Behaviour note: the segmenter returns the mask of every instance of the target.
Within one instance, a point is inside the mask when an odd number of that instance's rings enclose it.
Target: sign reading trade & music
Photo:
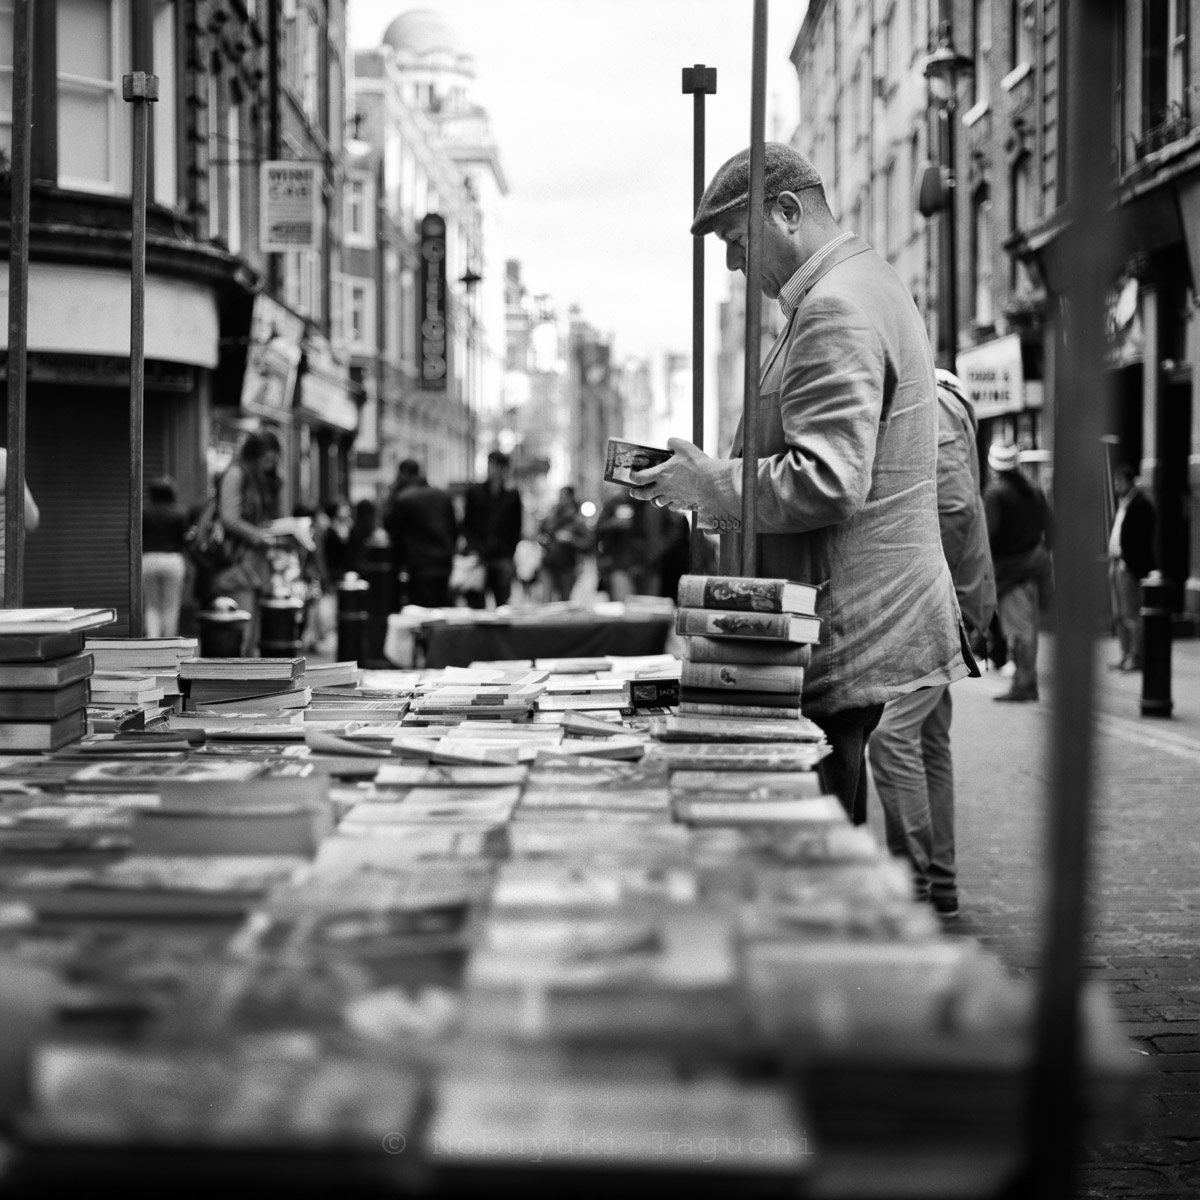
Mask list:
[[[956,365],[958,374],[974,406],[977,418],[982,419],[1023,410],[1027,403],[1021,346],[1019,335],[1011,334],[959,352]]]
[[[320,163],[294,161],[267,161],[260,165],[260,248],[265,252],[311,251],[320,249],[323,228],[322,213],[323,170]]]
[[[420,249],[421,261],[419,302],[417,306],[420,385],[424,390],[445,390],[447,383],[448,351],[446,313],[447,295],[446,244],[446,223],[439,215],[431,213],[422,218],[420,229]]]

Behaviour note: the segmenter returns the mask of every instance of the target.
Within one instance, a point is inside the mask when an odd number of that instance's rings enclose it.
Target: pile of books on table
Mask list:
[[[89,733],[151,727],[162,722],[170,712],[182,710],[179,664],[197,653],[197,638],[179,636],[130,638],[88,636],[85,649],[93,655],[96,677],[93,681]]]
[[[186,1186],[197,1179],[343,1189],[468,1193],[480,1167],[500,1189],[532,1172],[569,1174],[568,1184],[677,1182],[694,1194],[733,1195],[743,1179],[794,1195],[797,1175],[829,1169],[828,1195],[839,1177],[927,1170],[932,1156],[956,1149],[970,1165],[986,1150],[1016,1167],[1031,1008],[1028,994],[973,942],[947,938],[928,906],[913,901],[907,874],[818,787],[819,742],[658,742],[647,735],[658,717],[633,708],[528,712],[513,718],[406,712],[395,722],[304,721],[319,699],[286,725],[227,715],[194,743],[191,715],[177,714],[161,733],[94,735],[49,757],[0,764],[0,906],[0,969],[36,973],[19,1006],[0,1006],[14,1078],[28,1079],[10,1151],[31,1191],[95,1181]],[[522,683],[509,667],[365,673],[342,703],[412,705],[424,697],[543,686],[553,673]],[[39,988],[46,999],[36,1022],[17,1022]],[[1082,1043],[1112,1047],[1118,1040],[1101,1024]],[[1103,1061],[1118,1077],[1130,1057],[1120,1046]],[[606,664],[627,685],[638,669]]]
[[[31,609],[0,609],[0,752],[35,752],[56,750],[78,739],[86,732],[89,682],[93,674],[93,656],[84,649],[84,631],[116,620],[113,609]]]
[[[311,690],[300,683],[305,670],[305,659],[301,657],[270,657],[250,658],[193,657],[182,660],[179,670],[184,712],[246,712],[263,713],[302,708],[311,700]]]

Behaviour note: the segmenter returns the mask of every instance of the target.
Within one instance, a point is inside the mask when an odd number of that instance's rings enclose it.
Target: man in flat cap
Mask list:
[[[787,322],[761,367],[759,402],[758,573],[822,585],[817,606],[823,629],[806,673],[801,709],[825,731],[833,751],[822,765],[823,780],[858,824],[866,818],[865,747],[887,701],[920,688],[947,684],[976,670],[963,636],[951,577],[942,551],[936,501],[937,407],[933,356],[922,319],[903,282],[862,239],[839,228],[828,208],[820,178],[810,161],[785,144],[766,144],[764,210],[753,215],[762,227],[762,291],[779,302]],[[670,438],[671,460],[633,476],[633,496],[676,508],[697,507],[701,525],[721,532],[721,572],[740,574],[741,427],[727,458],[710,458],[684,439]],[[702,197],[691,231],[695,236],[714,232],[725,243],[727,267],[745,272],[748,236],[749,151],[742,151],[719,168]]]

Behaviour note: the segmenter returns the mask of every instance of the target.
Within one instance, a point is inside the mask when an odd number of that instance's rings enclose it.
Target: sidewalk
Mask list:
[[[1109,1200],[1124,1197],[1200,1197],[1200,833],[1200,641],[1179,641],[1172,647],[1173,717],[1140,717],[1141,676],[1112,673],[1104,668],[1116,653],[1113,639],[1097,643],[1089,894],[1091,903],[1084,947],[1085,976],[1101,981],[1112,998],[1134,1053],[1150,1068],[1142,1114],[1126,1138],[1087,1146],[1078,1195]],[[953,738],[957,786],[958,863],[963,913],[955,933],[976,938],[1020,975],[1037,978],[1047,877],[1044,859],[1054,684],[1052,638],[1045,638],[1039,658],[1041,702],[999,705],[991,702],[1010,682],[994,673],[955,685]]]

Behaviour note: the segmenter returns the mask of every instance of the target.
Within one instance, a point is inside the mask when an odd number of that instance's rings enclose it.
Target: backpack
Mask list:
[[[185,534],[185,552],[200,571],[216,574],[234,564],[235,558],[235,544],[228,538],[220,513],[219,493],[215,491],[206,499],[195,520]]]

